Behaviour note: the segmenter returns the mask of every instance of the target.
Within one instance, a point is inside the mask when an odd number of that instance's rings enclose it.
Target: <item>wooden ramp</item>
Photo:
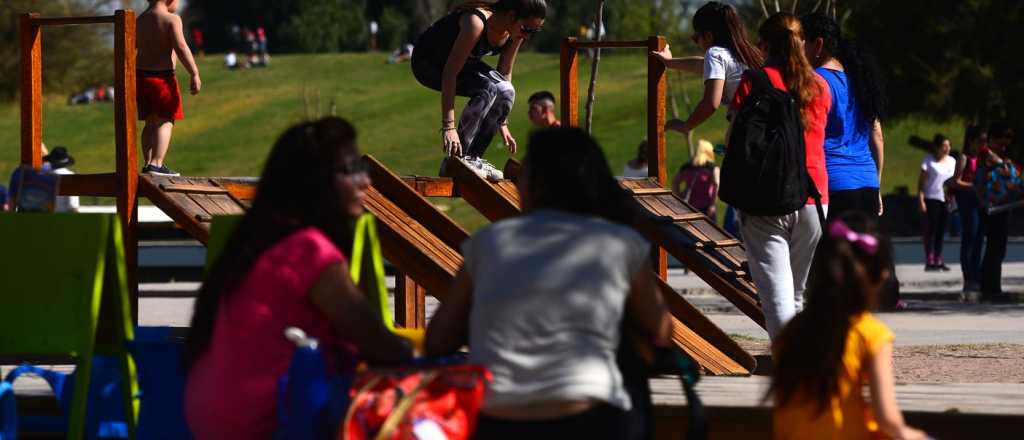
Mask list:
[[[374,187],[367,192],[366,208],[378,218],[378,226],[384,256],[401,271],[415,280],[432,294],[440,298],[447,292],[455,273],[462,264],[462,257],[442,239],[416,220]],[[217,215],[241,215],[248,209],[255,194],[255,180],[222,178],[171,177],[144,175],[139,178],[139,193],[148,198],[198,241],[206,244],[209,238],[211,218]],[[456,244],[468,234],[448,218],[448,223],[433,222],[430,226],[442,232],[445,239]],[[410,197],[404,195],[392,185],[382,185],[386,193],[391,194],[421,217],[434,219],[425,207],[414,208]],[[406,189],[424,203],[430,205],[411,189]],[[434,209],[439,216],[447,217]]]
[[[640,216],[636,225],[652,242],[658,244],[680,261],[745,314],[761,326],[765,326],[763,313],[758,302],[757,291],[747,271],[746,254],[742,243],[723,230],[703,214],[691,207],[653,179],[623,179],[620,184],[631,193],[639,208]]]
[[[247,210],[252,197],[242,198],[246,192],[245,188],[237,189],[232,187],[244,187],[248,185],[229,179],[194,177],[169,177],[144,174],[139,176],[138,185],[139,194],[146,197],[169,216],[192,236],[203,244],[207,243],[210,233],[210,223],[214,215],[241,215]]]
[[[677,348],[686,353],[699,363],[708,375],[746,375],[754,371],[756,364],[755,359],[705,316],[695,308],[666,283],[659,279],[659,290],[666,302],[673,317],[673,333],[672,338]],[[460,193],[466,200],[488,218],[494,221],[520,214],[518,189],[508,180],[492,183],[479,177],[459,161],[457,166],[451,167],[453,177]],[[519,170],[517,162],[511,164],[513,170]]]
[[[480,177],[461,161],[451,159],[448,163],[448,171],[458,188],[459,195],[492,222],[520,214],[520,202],[518,190],[513,182],[509,180],[504,180],[492,183]]]

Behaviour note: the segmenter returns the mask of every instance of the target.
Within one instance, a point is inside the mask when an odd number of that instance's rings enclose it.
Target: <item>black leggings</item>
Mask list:
[[[928,264],[933,264],[937,265],[943,263],[942,254],[943,248],[944,232],[946,225],[947,211],[945,202],[931,199],[925,199],[927,211],[923,238],[925,251]]]
[[[564,439],[581,438],[599,440],[603,439],[617,440],[622,438],[621,425],[624,411],[606,404],[602,404],[582,413],[556,419],[532,421],[519,421],[495,418],[482,414],[478,417],[476,431],[473,437],[476,440],[499,440],[508,439],[522,440]]]
[[[459,120],[458,133],[463,146],[463,156],[482,157],[511,110],[515,100],[515,91],[511,82],[500,73],[482,61],[468,60],[458,75],[456,81],[456,95],[470,98]],[[421,84],[434,90],[441,91],[443,66],[435,66],[426,57],[417,58],[414,51],[412,66],[414,75]]]

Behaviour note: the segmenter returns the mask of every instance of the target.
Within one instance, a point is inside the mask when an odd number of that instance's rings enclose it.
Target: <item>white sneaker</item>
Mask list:
[[[477,164],[485,175],[481,176],[490,181],[499,181],[504,179],[503,172],[497,169],[495,166],[485,159],[481,158],[476,159]]]

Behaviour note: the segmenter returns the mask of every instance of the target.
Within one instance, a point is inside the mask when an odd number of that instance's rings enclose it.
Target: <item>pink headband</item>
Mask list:
[[[873,255],[878,251],[879,241],[875,236],[867,234],[858,233],[849,228],[844,222],[838,220],[831,223],[829,227],[829,235],[834,238],[843,239],[858,247],[867,254]]]

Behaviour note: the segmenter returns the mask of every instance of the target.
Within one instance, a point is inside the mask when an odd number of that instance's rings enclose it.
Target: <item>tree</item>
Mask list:
[[[1024,129],[1024,84],[1020,80],[1024,75],[1024,64],[1018,51],[1024,46],[1024,38],[1017,30],[1024,21],[1024,3],[1011,0],[904,0],[897,2],[882,0],[864,0],[851,15],[846,29],[861,42],[876,51],[888,84],[890,111],[893,116],[921,115],[940,120],[955,118],[984,123],[1002,119],[1008,120],[1019,129]]]
[[[68,93],[76,91],[89,84],[102,83],[110,84],[114,81],[112,72],[113,54],[111,39],[112,26],[61,26],[45,28],[42,36],[44,93]],[[0,98],[10,99],[18,93],[20,73],[20,47],[19,16],[29,12],[38,12],[45,16],[82,16],[107,14],[120,3],[112,0],[86,0],[54,2],[42,2],[31,0],[6,0],[0,4],[0,39],[8,43],[0,46]]]

